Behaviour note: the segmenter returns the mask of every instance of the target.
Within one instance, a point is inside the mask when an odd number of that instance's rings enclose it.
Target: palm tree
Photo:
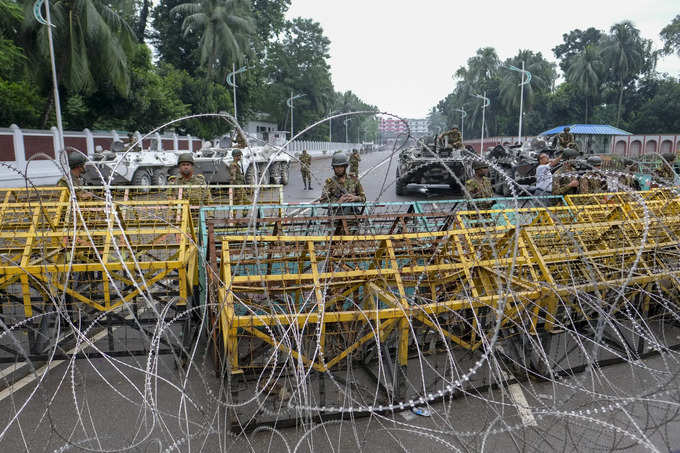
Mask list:
[[[619,126],[621,116],[623,92],[625,86],[639,74],[644,65],[644,57],[645,45],[642,41],[639,32],[630,21],[626,21],[613,25],[610,30],[610,35],[604,48],[603,53],[606,57],[610,66],[615,74],[619,91],[618,100],[616,126]]]
[[[121,96],[127,96],[129,89],[129,76],[126,53],[134,45],[134,34],[128,24],[104,2],[99,0],[52,0],[50,4],[51,21],[54,25],[53,35],[58,84],[65,87],[71,93],[85,93],[93,91],[98,85],[111,84]],[[25,0],[24,5],[24,27],[31,38],[28,47],[33,60],[46,63],[49,59],[49,47],[46,27],[37,22],[32,11],[33,1]],[[49,95],[43,123],[46,123],[54,99]]]
[[[228,61],[241,61],[248,47],[249,35],[255,32],[255,24],[249,8],[249,2],[245,0],[199,0],[192,3],[184,3],[173,8],[171,12],[185,16],[182,26],[185,36],[195,30],[202,33],[199,45],[201,53],[200,64],[207,69],[208,77],[214,77],[219,70],[221,76],[226,73]]]
[[[590,98],[598,93],[601,83],[601,78],[604,68],[600,51],[596,46],[588,45],[585,50],[573,58],[570,65],[567,70],[567,80],[577,86],[584,95],[586,100],[585,111],[585,123],[588,123],[589,102]]]

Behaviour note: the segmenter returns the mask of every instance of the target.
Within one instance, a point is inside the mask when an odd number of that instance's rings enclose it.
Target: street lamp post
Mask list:
[[[236,70],[235,67],[235,63],[232,63],[232,71],[227,75],[226,80],[227,84],[233,88],[233,96],[234,114],[234,118],[237,119],[237,111],[236,90],[237,86],[235,82],[235,76],[238,74],[246,71],[248,67],[244,66]]]
[[[348,138],[348,128],[347,123],[351,121],[351,118],[348,118],[344,120],[345,130],[345,134],[346,138],[345,143],[349,143]]]
[[[511,65],[508,66],[508,69],[518,72],[520,72],[522,76],[522,80],[520,84],[521,89],[520,106],[519,120],[518,133],[518,142],[521,142],[522,127],[523,107],[523,99],[524,85],[529,84],[531,80],[531,73],[525,69],[525,63],[523,60],[521,69]],[[526,75],[526,81],[525,78],[525,73]]]
[[[293,102],[294,100],[302,97],[306,95],[304,94],[299,94],[294,96],[292,89],[291,92],[291,97],[287,100],[287,104],[290,108],[291,118],[291,133],[290,140],[292,140],[294,136],[294,116]]]
[[[464,119],[467,115],[464,109],[462,108],[458,109],[455,109],[455,111],[461,112],[461,136],[464,140]]]
[[[333,111],[328,115],[329,117],[329,142],[332,142],[332,117],[334,114],[340,112],[338,111]]]
[[[480,149],[480,155],[484,154],[483,153],[484,147],[484,138],[485,116],[485,108],[490,104],[490,100],[486,96],[486,90],[483,95],[474,94],[474,96],[483,100],[482,113],[482,126],[481,130]]]

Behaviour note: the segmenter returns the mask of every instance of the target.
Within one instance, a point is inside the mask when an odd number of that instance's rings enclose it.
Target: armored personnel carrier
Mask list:
[[[98,185],[102,183],[101,174],[106,182],[112,175],[111,185],[133,185],[137,186],[166,185],[170,170],[177,167],[178,154],[173,152],[148,150],[142,151],[125,152],[125,145],[119,141],[114,141],[111,146],[111,150],[101,151],[96,152],[91,160],[86,163],[85,179],[89,184]]]
[[[407,186],[411,183],[422,184],[447,184],[454,190],[461,190],[460,184],[465,182],[471,176],[471,170],[463,158],[462,149],[444,148],[434,140],[427,144],[419,145],[406,148],[400,152],[396,173],[396,195],[405,195]]]
[[[241,164],[244,171],[247,184],[255,184],[259,182],[263,184],[280,184],[287,185],[289,180],[290,157],[286,152],[281,152],[273,145],[266,143],[261,146],[251,146],[241,149],[242,153]],[[231,139],[226,136],[217,140],[214,147],[210,142],[206,142],[205,146],[195,154],[194,163],[197,173],[202,173],[208,182],[212,184],[230,184],[229,168],[232,162],[232,154]]]
[[[107,182],[111,176],[111,185],[132,185],[136,186],[167,185],[168,176],[177,172],[177,160],[182,151],[154,151],[148,150],[125,152],[125,146],[121,141],[112,142],[111,150],[96,152],[92,160],[86,163],[85,179],[88,184],[100,185],[102,181],[99,172]],[[243,149],[242,165],[244,169],[247,184],[287,184],[289,179],[289,169],[290,155],[278,151],[273,145],[267,144],[263,146],[252,146]],[[223,148],[218,140],[216,147],[209,142],[199,151],[194,154],[196,172],[204,175],[209,184],[230,184],[229,167],[232,161],[231,153],[233,148],[229,146]],[[271,159],[271,164],[267,167]]]

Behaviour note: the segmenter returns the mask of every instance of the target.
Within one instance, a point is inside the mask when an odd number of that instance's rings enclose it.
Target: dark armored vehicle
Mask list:
[[[406,195],[407,184],[448,184],[453,190],[461,190],[461,185],[472,175],[468,163],[463,158],[465,149],[457,149],[445,148],[435,140],[431,140],[428,144],[420,144],[405,149],[400,152],[396,173],[396,195]]]

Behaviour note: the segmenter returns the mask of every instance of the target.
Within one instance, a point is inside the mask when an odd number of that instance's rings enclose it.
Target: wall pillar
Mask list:
[[[11,124],[10,127],[13,133],[13,143],[14,147],[15,161],[18,166],[25,166],[26,162],[24,143],[23,136],[21,129],[15,124]]]

